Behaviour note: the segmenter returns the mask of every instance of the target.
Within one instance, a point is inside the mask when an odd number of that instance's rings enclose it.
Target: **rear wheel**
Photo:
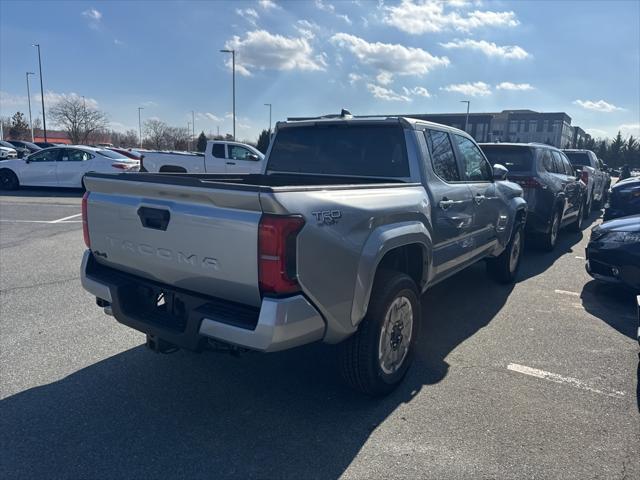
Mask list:
[[[390,393],[403,379],[413,359],[420,323],[420,306],[418,289],[414,281],[407,274],[384,270],[377,273],[368,310],[356,333],[340,345],[340,364],[342,376],[350,387],[372,396],[380,396]]]
[[[589,196],[587,201],[583,210],[583,217],[586,219],[591,213],[593,205],[593,197]]]
[[[584,203],[583,201],[580,205],[578,214],[575,221],[570,224],[569,229],[574,232],[579,232],[582,230],[582,226],[584,218],[583,212],[584,208]]]
[[[487,259],[487,270],[491,277],[497,281],[506,284],[511,283],[515,280],[519,267],[524,245],[524,238],[523,225],[520,223],[515,227],[510,240],[507,246],[499,257]]]
[[[17,177],[14,172],[8,169],[0,169],[0,189],[5,190],[16,190],[19,186],[19,182]]]
[[[549,231],[540,238],[540,242],[541,246],[544,250],[551,251],[555,248],[560,228],[560,212],[557,210],[554,214]]]

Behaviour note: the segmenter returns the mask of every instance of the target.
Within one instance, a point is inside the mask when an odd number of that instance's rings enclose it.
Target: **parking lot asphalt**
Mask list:
[[[490,282],[480,263],[429,290],[422,298],[424,318],[417,359],[401,387],[385,399],[372,400],[351,392],[338,380],[333,347],[320,344],[275,354],[246,354],[238,358],[222,354],[180,352],[169,355],[154,354],[143,346],[144,336],[105,316],[79,284],[79,266],[84,247],[79,219],[81,192],[30,190],[0,197],[0,477],[5,478],[323,478],[640,478],[639,370],[634,297],[618,288],[593,282],[584,270],[584,251],[590,228],[578,233],[562,232],[557,249],[549,254],[527,248],[517,284],[508,287]]]

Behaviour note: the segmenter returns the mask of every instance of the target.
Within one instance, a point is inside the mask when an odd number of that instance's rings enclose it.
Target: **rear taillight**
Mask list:
[[[117,169],[123,170],[127,170],[133,167],[132,166],[132,165],[128,163],[113,163],[112,166],[113,167]]]
[[[89,248],[91,247],[89,234],[88,227],[88,212],[87,205],[89,193],[86,190],[82,198],[81,208],[82,216],[83,236],[85,244]]]
[[[532,189],[539,188],[542,186],[540,182],[534,177],[523,177],[513,180],[517,183],[523,188],[530,188]]]
[[[259,286],[262,293],[281,295],[294,293],[300,289],[297,279],[296,266],[296,239],[297,235],[304,225],[304,219],[300,216],[262,215],[259,225],[258,240]]]
[[[582,170],[581,173],[580,178],[583,183],[588,184],[588,180],[589,176],[587,171],[586,170]]]

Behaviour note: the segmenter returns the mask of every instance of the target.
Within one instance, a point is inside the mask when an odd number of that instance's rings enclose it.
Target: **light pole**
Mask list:
[[[236,53],[234,49],[224,49],[219,51],[222,53],[232,53],[232,84],[233,106],[233,114],[232,112],[233,120],[233,140],[237,139],[236,138],[236,118],[235,95],[235,53]]]
[[[193,123],[188,121],[187,124],[187,134],[190,136],[189,134],[191,130],[192,124]],[[192,139],[189,139],[187,145],[188,151],[191,151],[191,145]]]
[[[192,112],[192,141],[195,142],[195,115],[193,109]]]
[[[34,139],[34,132],[33,128],[32,115],[30,97],[30,90],[29,75],[35,75],[35,73],[33,72],[26,72],[26,79],[28,95],[29,118],[31,133],[31,140],[33,143]]]
[[[265,103],[264,105],[269,107],[269,133],[271,133],[272,117],[272,104],[270,103]]]
[[[45,107],[44,98],[43,83],[42,70],[41,61],[40,44],[32,44],[32,46],[37,47],[38,52],[39,72],[41,88],[41,99],[42,109],[43,123],[44,141],[47,142],[47,131],[46,126]]]
[[[467,104],[467,108],[465,122],[465,126],[464,130],[465,132],[467,131],[469,115],[470,101],[466,100],[462,101],[459,102],[463,103],[465,103]]]
[[[139,126],[139,137],[140,147],[142,150],[143,142],[141,126],[141,110],[145,109],[143,108],[145,107],[138,107]]]

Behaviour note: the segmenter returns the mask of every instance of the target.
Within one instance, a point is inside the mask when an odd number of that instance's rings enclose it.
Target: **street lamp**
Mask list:
[[[464,131],[466,132],[467,130],[469,115],[470,101],[466,100],[462,101],[459,102],[463,103],[465,103],[467,104],[467,108],[465,122],[465,126]]]
[[[190,136],[189,134],[191,130],[192,122],[187,121],[187,134]],[[190,139],[189,138],[187,146],[189,152],[190,151],[193,149],[191,147],[192,139]]]
[[[42,70],[41,61],[40,44],[32,44],[32,46],[36,47],[38,51],[39,72],[41,88],[41,99],[42,109],[43,123],[44,141],[47,142],[47,131],[46,126],[45,107],[44,98],[43,83]]]
[[[265,103],[264,105],[269,107],[269,133],[271,133],[272,117],[272,104],[270,103]]]
[[[138,107],[139,126],[139,137],[140,147],[142,150],[143,142],[141,127],[141,110],[145,109],[143,108],[145,107]]]
[[[192,111],[192,141],[196,142],[195,141],[195,115],[193,109]]]
[[[231,49],[223,49],[219,51],[222,53],[231,53],[232,57],[232,84],[233,106],[233,139],[236,140],[236,119],[235,96],[235,50]]]
[[[35,73],[33,72],[26,72],[26,79],[28,95],[29,118],[31,133],[31,140],[33,143],[34,139],[34,132],[33,128],[32,115],[30,97],[30,92],[29,75],[35,75]]]

